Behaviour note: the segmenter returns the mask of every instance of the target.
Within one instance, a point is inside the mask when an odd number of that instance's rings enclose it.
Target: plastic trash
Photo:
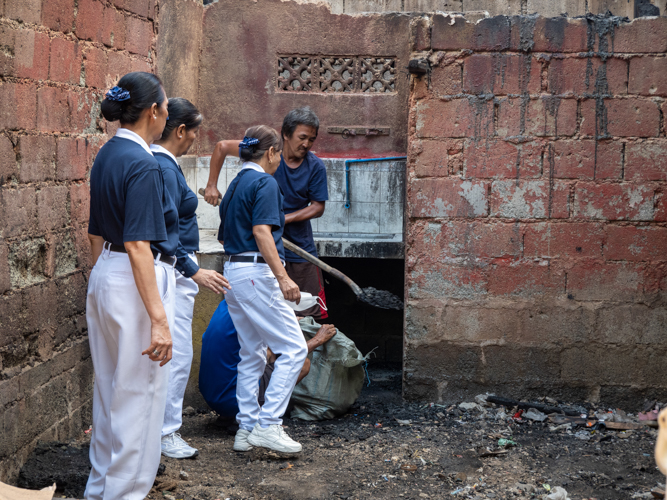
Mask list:
[[[517,446],[516,442],[510,439],[508,439],[502,438],[498,440],[498,446],[501,448],[507,448]]]
[[[478,403],[474,403],[471,402],[467,403],[462,403],[458,405],[460,409],[467,411],[474,410],[483,411],[483,409]]]
[[[411,420],[403,420],[396,418],[395,419],[395,420],[398,424],[403,426],[406,425],[411,425]]]
[[[522,417],[530,420],[542,422],[546,420],[547,419],[547,415],[533,408],[531,408],[523,414]]]
[[[546,496],[546,500],[571,500],[569,496],[568,497],[568,493],[564,488],[556,486],[552,490],[550,494]]]
[[[316,297],[311,294],[307,292],[301,292],[301,297],[299,303],[289,301],[285,300],[281,292],[275,292],[271,298],[269,304],[270,308],[276,300],[282,300],[286,302],[293,310],[297,311],[302,311],[310,308],[317,304],[319,304],[322,309],[327,310],[327,308],[323,301],[320,297]]]
[[[586,441],[587,441],[591,439],[589,432],[582,430],[574,434],[575,437],[581,440]]]

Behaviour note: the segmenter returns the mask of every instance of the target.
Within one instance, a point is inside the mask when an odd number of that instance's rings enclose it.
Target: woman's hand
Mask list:
[[[160,366],[163,366],[172,359],[172,341],[168,323],[165,319],[164,321],[152,322],[151,327],[151,343],[148,349],[142,352],[142,355],[148,355],[151,360],[156,362],[160,361]]]
[[[299,286],[285,273],[277,277],[278,283],[281,291],[285,300],[299,304],[301,296]]]
[[[232,289],[226,278],[217,272],[200,268],[192,277],[196,284],[209,289],[217,294],[221,293],[225,294],[228,292],[224,289]]]

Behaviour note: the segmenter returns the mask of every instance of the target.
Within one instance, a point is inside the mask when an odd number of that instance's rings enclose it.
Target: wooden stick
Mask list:
[[[282,238],[283,243],[285,248],[291,251],[329,274],[342,281],[350,287],[357,297],[363,296],[363,292],[359,286],[347,276],[338,270],[325,263],[286,239]],[[204,196],[205,191],[202,187],[198,191],[200,195]],[[218,202],[216,206],[220,204],[222,197],[218,197]]]

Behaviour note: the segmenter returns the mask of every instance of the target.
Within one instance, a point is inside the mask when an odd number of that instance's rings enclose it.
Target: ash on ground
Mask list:
[[[383,290],[378,290],[373,287],[367,287],[362,290],[362,294],[359,298],[361,301],[382,309],[399,310],[403,310],[404,304],[400,298],[390,292]]]
[[[167,470],[158,478],[149,498],[165,500],[312,499],[545,499],[564,488],[571,500],[652,498],[650,490],[665,480],[654,464],[653,453],[657,430],[641,425],[637,430],[623,431],[554,422],[538,410],[528,409],[515,418],[520,410],[491,404],[480,398],[475,402],[447,405],[403,401],[401,397],[401,370],[374,367],[369,367],[371,382],[347,415],[330,421],[310,422],[285,419],[286,431],[304,446],[300,458],[284,459],[256,450],[246,453],[232,451],[234,437],[215,424],[217,415],[201,409],[184,418],[181,435],[189,444],[199,449],[200,456],[191,460],[161,459]],[[607,414],[607,421],[624,420],[619,413],[603,406],[569,402],[567,407],[580,409],[599,421]],[[57,477],[57,473],[87,472],[86,467],[51,460],[41,463],[49,477]],[[567,406],[545,397],[544,404]],[[70,496],[82,498],[81,490]]]

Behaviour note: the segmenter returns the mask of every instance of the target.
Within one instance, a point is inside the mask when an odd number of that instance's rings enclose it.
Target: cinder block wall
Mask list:
[[[665,306],[667,282],[667,185],[667,144],[664,121],[667,92],[667,18],[638,19],[626,24],[617,19],[581,19],[522,17],[496,17],[473,24],[440,15],[418,25],[414,58],[430,56],[431,75],[413,79],[410,108],[406,259],[405,397],[429,400],[449,400],[487,390],[512,396],[548,395],[579,400],[590,399],[631,406],[645,397],[665,398],[667,382],[659,373],[667,352],[667,313]]]
[[[86,335],[85,306],[87,279],[91,264],[87,236],[88,206],[88,178],[94,155],[114,130],[109,130],[100,116],[100,104],[104,91],[117,81],[119,76],[132,70],[152,71],[154,36],[155,0],[8,0],[0,3],[0,209],[0,437],[0,481],[11,480],[38,440],[55,440],[76,437],[91,423],[92,367]]]

